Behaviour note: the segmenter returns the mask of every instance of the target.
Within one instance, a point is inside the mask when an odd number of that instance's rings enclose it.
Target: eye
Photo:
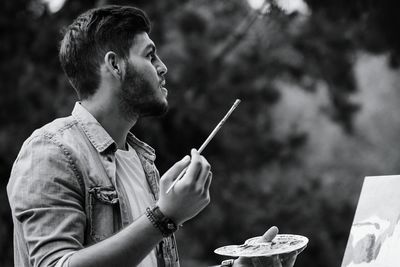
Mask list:
[[[145,56],[152,62],[154,62],[156,60],[156,56],[154,52],[153,51],[149,53]]]

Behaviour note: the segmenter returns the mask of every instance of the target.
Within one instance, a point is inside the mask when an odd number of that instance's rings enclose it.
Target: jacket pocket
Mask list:
[[[90,243],[95,243],[100,241],[110,236],[115,233],[118,227],[115,223],[120,220],[118,219],[119,213],[119,202],[118,195],[114,187],[108,187],[96,186],[89,189],[89,212],[88,217],[90,230],[89,228],[90,238],[92,239]]]

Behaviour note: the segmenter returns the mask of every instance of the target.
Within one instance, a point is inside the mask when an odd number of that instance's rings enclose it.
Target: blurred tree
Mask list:
[[[309,236],[312,241],[296,266],[338,266],[347,236],[348,226],[353,215],[354,203],[324,182],[323,172],[308,171],[305,149],[310,133],[294,124],[282,132],[279,127],[283,122],[276,119],[274,111],[282,98],[283,87],[292,84],[310,94],[317,94],[323,84],[329,97],[324,112],[347,133],[357,133],[353,122],[360,105],[353,98],[357,88],[353,73],[354,55],[360,49],[376,52],[391,51],[393,67],[398,62],[400,43],[395,33],[399,20],[395,13],[394,1],[322,1],[306,0],[312,14],[286,13],[271,0],[269,12],[262,17],[242,0],[105,1],[67,1],[58,13],[50,13],[40,0],[0,2],[0,52],[2,63],[0,67],[1,84],[0,173],[2,175],[0,197],[6,204],[5,188],[12,163],[22,143],[34,129],[59,116],[67,116],[76,98],[60,68],[57,55],[58,43],[61,38],[60,29],[66,26],[80,13],[89,8],[106,4],[132,4],[146,9],[153,22],[152,37],[169,69],[168,76],[170,111],[163,119],[153,118],[141,121],[133,130],[138,136],[157,148],[158,154],[157,162],[161,173],[193,147],[198,147],[237,97],[244,100],[204,153],[212,164],[215,175],[212,190],[212,204],[195,220],[191,221],[178,234],[181,242],[192,245],[181,247],[183,257],[213,263],[219,258],[211,253],[217,246],[241,242],[250,236],[261,234],[269,224],[276,224],[287,232],[291,231]],[[0,219],[2,224],[0,266],[12,266],[12,228],[8,205],[0,207]]]

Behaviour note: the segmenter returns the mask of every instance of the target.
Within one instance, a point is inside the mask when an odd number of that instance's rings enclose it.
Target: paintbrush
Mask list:
[[[214,129],[207,138],[198,150],[199,154],[204,150],[207,145],[220,129],[231,114],[234,111],[241,101],[240,99],[236,99],[236,100],[230,109],[223,118]],[[170,191],[175,185],[183,176],[185,173],[187,169],[186,167],[178,176],[175,180],[167,190],[166,193],[168,194]]]

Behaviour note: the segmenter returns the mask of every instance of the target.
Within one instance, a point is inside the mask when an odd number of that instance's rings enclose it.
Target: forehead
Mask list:
[[[130,49],[130,53],[136,54],[138,55],[144,52],[144,50],[148,49],[150,47],[155,47],[154,43],[150,38],[146,32],[142,32],[135,35],[132,45]]]

